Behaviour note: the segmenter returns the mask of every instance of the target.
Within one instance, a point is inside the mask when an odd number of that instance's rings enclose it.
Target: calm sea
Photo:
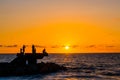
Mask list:
[[[4,77],[0,77],[0,80],[120,80],[120,54],[49,54],[49,56],[44,58],[43,60],[38,60],[38,62],[53,62],[67,67],[69,69],[66,71],[61,71],[53,73],[46,74],[42,75],[40,74],[36,75],[22,76]],[[0,55],[0,62],[9,62],[15,58],[17,56],[12,54],[10,55]]]

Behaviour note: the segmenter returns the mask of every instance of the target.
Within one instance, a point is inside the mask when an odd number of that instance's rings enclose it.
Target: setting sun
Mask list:
[[[19,51],[20,46],[25,45],[30,45],[34,44],[37,45],[37,52],[39,52],[45,47],[49,53],[62,53],[66,52],[73,53],[81,53],[104,52],[120,52],[120,4],[119,6],[120,0],[28,0],[30,1],[24,0],[0,0],[0,49],[0,53],[15,53]],[[27,48],[26,52],[31,52],[31,46],[29,50],[29,48]]]
[[[67,51],[70,47],[69,46],[65,46],[65,48]]]
[[[71,80],[80,80],[78,79],[87,80],[104,80],[108,79],[113,80],[120,80],[120,0],[0,0],[0,80],[9,80],[9,79],[13,80],[17,78],[18,80],[31,78],[34,80],[38,79],[43,80],[51,80],[58,79],[62,80],[66,79]]]

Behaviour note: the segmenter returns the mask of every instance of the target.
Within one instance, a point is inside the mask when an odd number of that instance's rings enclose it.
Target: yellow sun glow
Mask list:
[[[69,46],[65,46],[65,48],[67,51],[70,47]]]

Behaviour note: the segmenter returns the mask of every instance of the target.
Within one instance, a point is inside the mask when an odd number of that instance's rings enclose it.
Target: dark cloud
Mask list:
[[[44,48],[47,46],[38,45],[35,45],[35,47]]]
[[[79,45],[73,45],[70,47],[75,48],[79,47]]]
[[[91,45],[87,46],[87,48],[95,48],[97,46],[95,45]]]
[[[45,46],[37,45],[33,45],[36,47],[41,48],[45,48]],[[27,47],[32,47],[32,45],[24,45]]]
[[[3,47],[3,45],[0,45],[0,47]]]
[[[17,45],[6,45],[3,47],[17,47]]]
[[[50,47],[52,48],[57,48],[61,47],[57,45],[53,45],[53,46]]]
[[[111,47],[109,48],[114,47],[116,46],[110,45],[105,47]]]

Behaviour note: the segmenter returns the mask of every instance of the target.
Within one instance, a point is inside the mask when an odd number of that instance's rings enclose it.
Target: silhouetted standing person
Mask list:
[[[32,54],[36,54],[36,50],[34,45],[32,45]]]
[[[26,47],[27,46],[23,45],[23,50],[22,48],[23,51],[23,55],[25,53],[25,49]]]
[[[32,45],[32,56],[28,58],[28,64],[37,64],[36,54],[36,50],[34,45]]]

